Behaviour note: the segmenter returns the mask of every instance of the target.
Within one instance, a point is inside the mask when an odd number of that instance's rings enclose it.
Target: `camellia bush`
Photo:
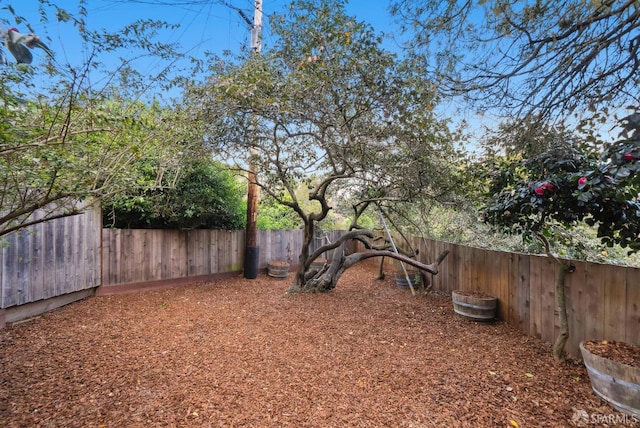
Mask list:
[[[640,251],[640,207],[638,196],[640,189],[640,134],[634,115],[628,117],[623,138],[606,146],[600,155],[577,148],[562,148],[550,150],[532,158],[510,165],[509,170],[498,171],[494,183],[494,192],[484,211],[485,221],[513,232],[540,234],[549,237],[549,227],[553,221],[570,228],[580,221],[597,226],[598,235],[609,247],[618,244],[632,252]]]
[[[624,130],[620,135],[620,139],[604,146],[600,153],[582,146],[571,146],[552,149],[528,159],[507,163],[494,173],[492,193],[484,209],[484,221],[505,231],[536,237],[543,243],[548,256],[552,257],[560,266],[556,280],[556,297],[560,315],[561,331],[554,347],[554,355],[560,360],[564,355],[564,346],[569,336],[564,295],[564,282],[565,274],[572,271],[572,266],[552,254],[550,242],[558,237],[557,228],[571,229],[582,222],[597,228],[597,234],[607,246],[620,245],[632,253],[640,250],[640,117],[640,113],[635,113],[621,120]]]

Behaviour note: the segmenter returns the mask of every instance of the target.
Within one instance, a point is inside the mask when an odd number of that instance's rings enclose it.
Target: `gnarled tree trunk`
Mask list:
[[[356,230],[344,235],[334,243],[320,248],[309,256],[312,261],[325,251],[333,249],[333,257],[331,262],[318,270],[307,270],[303,272],[298,271],[294,284],[290,287],[289,292],[326,292],[334,289],[342,274],[349,268],[361,261],[374,257],[389,257],[410,265],[422,271],[426,271],[434,275],[438,273],[438,267],[448,254],[448,250],[443,251],[434,263],[425,264],[406,256],[382,249],[378,249],[370,243],[374,236],[373,232],[366,230]],[[345,247],[350,240],[356,240],[361,242],[366,246],[367,251],[347,255]]]

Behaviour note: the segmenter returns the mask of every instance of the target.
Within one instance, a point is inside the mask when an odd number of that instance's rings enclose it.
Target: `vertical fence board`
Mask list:
[[[585,321],[588,315],[584,309],[585,301],[586,264],[582,262],[573,262],[576,269],[573,273],[567,275],[567,313],[569,328],[569,339],[567,343],[567,349],[578,349],[580,340],[585,337],[586,326]]]
[[[509,288],[510,270],[511,265],[509,254],[495,251],[490,253],[491,260],[494,260],[490,281],[495,283],[496,295],[499,299],[498,306],[498,315],[499,319],[506,320],[509,318],[509,311],[512,304],[511,299],[512,295]]]
[[[261,234],[260,238],[263,238],[258,242],[260,242],[261,250],[262,256],[261,254],[260,266],[266,266],[270,261],[277,260],[271,252],[272,247],[271,244],[271,237],[273,235],[265,231]]]
[[[54,294],[63,294],[62,291],[66,282],[66,271],[65,266],[67,262],[66,258],[65,233],[66,222],[63,220],[56,225],[54,229],[54,257],[55,283]],[[41,294],[37,296],[34,296],[34,300],[38,300],[48,297],[45,295]]]
[[[202,237],[198,233],[198,231],[186,231],[187,239],[187,257],[186,261],[187,269],[187,273],[190,277],[198,274],[199,259],[197,259],[198,255],[204,253],[204,247],[202,253],[198,251],[202,245],[201,241]],[[210,266],[210,262],[206,263]]]
[[[137,260],[134,260],[134,249],[132,245],[134,241],[133,230],[123,230],[120,237],[121,242],[120,247],[121,252],[118,259],[119,261],[119,267],[118,272],[119,276],[116,281],[125,283],[138,281],[143,279],[138,279],[138,272],[134,270],[134,263],[137,263]]]
[[[231,272],[233,263],[232,262],[232,236],[230,231],[222,231],[224,243],[223,252],[225,256],[223,268],[223,272]]]
[[[457,257],[456,247],[454,245],[450,250],[447,256],[438,268],[439,271],[438,275],[429,275],[434,289],[438,289],[450,293],[456,281],[455,271],[453,273],[451,261]],[[423,262],[428,263],[435,261],[436,257],[442,253],[447,248],[447,244],[438,242],[433,242],[428,246],[433,249],[431,250],[428,259],[423,259]]]
[[[550,343],[554,342],[559,330],[559,317],[556,308],[556,297],[555,287],[556,275],[558,267],[558,263],[547,257],[541,257],[541,279],[540,310],[540,330],[542,340]]]
[[[119,252],[117,249],[116,239],[117,235],[116,233],[102,233],[102,272],[101,270],[102,285],[111,284],[115,282],[116,270],[115,260]]]
[[[207,248],[208,248],[210,253],[208,257],[209,258],[209,262],[211,273],[215,273],[222,272],[219,262],[217,253],[218,249],[217,238],[218,238],[217,231],[210,231],[207,238],[208,240]]]
[[[188,269],[183,260],[187,259],[187,244],[188,244],[186,235],[177,233],[179,244],[171,247],[172,257],[172,267],[171,271],[172,273],[171,277],[181,277],[188,276]],[[207,265],[211,267],[211,261],[209,257],[207,251]],[[207,234],[210,240],[210,233]]]
[[[508,267],[508,277],[506,283],[509,299],[507,307],[506,321],[510,324],[519,329],[522,329],[522,320],[520,316],[520,312],[522,309],[522,305],[520,293],[518,257],[518,255],[510,252],[507,259]]]
[[[457,272],[458,281],[457,281],[455,290],[467,290],[470,288],[468,287],[469,281],[468,268],[469,262],[467,258],[468,256],[469,248],[461,245],[458,249],[458,253],[459,257],[458,261],[458,265],[454,268]]]
[[[476,248],[468,248],[469,262],[466,267],[467,269],[468,285],[469,289],[478,291],[482,289],[486,289],[486,285],[483,280],[484,274],[484,258],[481,259],[480,256],[484,253],[480,253]]]
[[[22,253],[22,248],[21,241],[25,232],[23,231],[11,235],[6,238],[7,242],[7,246],[4,250],[6,264],[3,270],[4,274],[3,280],[8,284],[7,291],[7,299],[5,306],[20,304],[26,303],[30,301],[30,290],[26,286],[25,281],[23,280],[25,272],[25,257]]]
[[[532,257],[530,261],[530,269],[529,273],[530,279],[530,311],[529,330],[531,335],[535,337],[541,338],[542,334],[540,330],[541,326],[541,318],[542,314],[541,307],[542,282],[541,271],[541,257]]]
[[[600,265],[594,264],[589,264],[585,276],[585,291],[584,298],[585,303],[583,307],[587,315],[585,322],[585,335],[590,338],[599,340],[604,338],[604,322],[603,318],[604,314],[604,306],[601,301],[604,297],[603,282],[603,276],[604,272]]]
[[[627,287],[626,292],[626,317],[625,321],[626,329],[626,341],[630,343],[640,345],[640,269],[636,268],[629,268],[625,270]]]
[[[531,258],[518,253],[518,286],[519,314],[518,319],[521,326],[521,330],[527,334],[531,334],[529,319],[530,319],[531,293],[531,278],[529,274],[531,268],[530,265],[530,259]]]
[[[216,258],[217,271],[221,272],[224,271],[224,255],[220,253],[224,252],[224,245],[221,231],[214,231],[215,240],[215,244]]]
[[[454,290],[458,289],[462,289],[460,271],[458,267],[461,263],[461,246],[457,245],[452,245],[450,254],[447,257],[446,262],[449,266],[448,267],[449,277],[449,281],[440,280],[446,284],[446,292],[450,294]]]
[[[463,246],[459,246],[459,254],[458,265],[454,268],[457,270],[458,284],[457,282],[458,289],[463,290],[470,290],[470,281],[469,266],[470,262],[469,257],[470,248]]]
[[[244,248],[244,244],[243,233],[240,231],[232,231],[231,234],[233,235],[232,240],[232,262],[231,271],[239,271],[243,270]]]
[[[603,337],[609,340],[617,340],[624,341],[626,337],[626,327],[625,323],[627,306],[619,303],[624,302],[626,298],[627,288],[626,275],[624,271],[610,266],[603,266],[604,275],[603,276],[603,287],[604,291],[603,306]]]
[[[30,279],[31,289],[40,290],[34,294],[44,294],[44,291],[47,287],[47,273],[45,269],[42,255],[45,237],[43,232],[44,228],[44,224],[37,224],[32,227],[34,232],[31,238],[29,259],[30,257]],[[54,290],[52,290],[51,295],[54,295]]]

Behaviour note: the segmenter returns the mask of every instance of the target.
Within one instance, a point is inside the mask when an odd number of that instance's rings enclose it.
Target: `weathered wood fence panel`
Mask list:
[[[21,305],[74,292],[93,288],[100,285],[100,249],[101,216],[99,210],[91,210],[83,214],[54,220],[34,225],[19,231],[4,236],[4,244],[0,252],[0,309]]]
[[[494,251],[432,241],[425,245],[423,238],[412,238],[411,247],[420,249],[419,260],[430,264],[445,248],[450,252],[432,282],[434,289],[448,293],[456,289],[483,291],[499,298],[498,316],[524,333],[551,343],[555,342],[559,329],[559,317],[555,300],[555,278],[558,267],[555,262],[544,256],[529,255]],[[587,339],[619,340],[640,345],[640,269],[610,265],[572,261],[576,269],[566,277],[566,292],[570,334],[567,350],[578,357],[580,341]],[[390,260],[386,262],[387,269],[397,269],[398,262]]]
[[[244,231],[192,230],[187,231],[142,229],[102,229],[103,270],[102,285],[106,286],[119,284],[154,281],[231,272],[242,270],[243,262]]]
[[[136,229],[102,229],[102,251],[103,259],[102,286],[162,280],[212,274],[243,271],[245,231],[192,230],[188,231]],[[297,265],[305,232],[300,230],[264,231],[260,230],[257,235],[259,251],[259,268],[265,268],[270,260],[283,260]],[[330,231],[319,235],[312,245],[313,250],[329,240],[335,241],[344,231]],[[324,253],[324,258],[330,258],[331,254]]]
[[[102,229],[99,209],[81,215],[35,225],[27,230],[8,235],[0,254],[0,310],[100,286],[162,280],[241,271],[243,267],[245,232],[241,231],[194,230],[190,231]],[[475,290],[487,292],[499,298],[498,316],[524,333],[552,343],[558,334],[559,318],[555,302],[555,277],[558,266],[546,257],[493,251],[411,237],[411,246],[419,250],[419,260],[430,264],[443,250],[449,250],[448,256],[440,267],[440,273],[430,278],[434,289],[449,293],[454,290]],[[567,305],[571,336],[567,346],[570,353],[578,355],[578,343],[585,339],[621,340],[640,345],[640,269],[572,261],[576,268],[567,278]],[[297,265],[304,235],[302,230],[284,231],[258,231],[259,267],[264,268],[271,260],[286,260]],[[314,238],[313,250],[326,242],[336,240],[344,231],[321,232]],[[398,268],[397,262],[386,259],[385,270]],[[333,254],[325,253],[323,257],[330,259]],[[368,262],[377,265],[378,261],[373,259]]]

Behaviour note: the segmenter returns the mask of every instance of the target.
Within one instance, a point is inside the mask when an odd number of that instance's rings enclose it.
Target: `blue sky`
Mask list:
[[[138,20],[155,20],[180,25],[176,28],[164,30],[153,41],[178,45],[177,50],[189,57],[202,57],[207,51],[220,54],[225,50],[236,54],[250,46],[250,27],[238,10],[242,10],[246,18],[253,22],[254,10],[254,0],[86,0],[86,26],[93,31],[103,29],[112,33]],[[58,22],[55,16],[55,7],[46,7],[49,22],[42,22],[39,10],[40,0],[0,0],[0,28],[7,29],[15,26],[22,33],[30,32],[25,22],[17,22],[10,9],[23,18],[54,53],[59,69],[82,71],[93,48],[83,43],[76,28],[69,22]],[[89,85],[95,90],[99,90],[107,83],[112,72],[122,65],[122,58],[127,59],[133,68],[149,77],[161,72],[171,63],[156,57],[141,57],[139,52],[126,50],[113,54],[99,54],[97,59],[101,64],[104,73],[92,72]],[[347,13],[370,24],[379,32],[397,33],[388,14],[386,0],[350,0],[347,4]],[[263,0],[263,46],[274,44],[269,25],[269,16],[282,11],[290,4],[290,0]],[[167,92],[157,86],[150,86],[140,97],[161,99],[180,98],[179,90]],[[50,0],[52,4],[64,9],[73,16],[79,16],[79,0]],[[44,50],[33,49],[34,65],[45,63]],[[177,67],[191,67],[189,60],[185,59],[177,63]],[[398,44],[389,39],[385,46],[394,50]],[[14,59],[4,50],[10,61]]]
[[[219,53],[225,50],[236,52],[249,45],[250,28],[237,9],[241,9],[249,19],[253,20],[254,0],[88,0],[87,9],[88,13],[87,26],[93,29],[104,28],[111,32],[140,19],[150,19],[164,21],[171,24],[179,24],[180,28],[164,31],[156,41],[176,43],[181,46],[181,50],[193,56],[203,55],[206,50]],[[17,27],[20,32],[28,32],[24,24],[15,22],[11,14],[2,7],[11,6],[15,11],[16,15],[23,16],[56,54],[58,60],[72,64],[79,64],[88,53],[69,24],[58,23],[52,15],[49,23],[42,23],[38,14],[39,0],[6,1],[0,0],[0,22],[3,28]],[[379,31],[392,31],[386,1],[351,0],[347,7],[348,13],[371,24]],[[287,0],[263,0],[264,21],[263,38],[265,44],[269,44],[271,38],[268,22],[268,15],[281,11],[290,2]],[[52,0],[52,3],[74,14],[78,14],[78,0]],[[33,51],[36,61],[41,53]]]
[[[104,29],[113,32],[137,20],[158,20],[173,24],[179,24],[179,28],[163,31],[155,41],[178,44],[181,51],[192,57],[201,57],[207,50],[219,54],[226,50],[237,53],[248,48],[250,41],[250,28],[237,9],[242,10],[248,19],[253,20],[254,0],[87,0],[87,26],[91,29]],[[22,32],[28,32],[25,23],[16,24],[12,16],[5,8],[8,4],[14,9],[16,15],[23,16],[54,52],[59,63],[79,67],[85,63],[90,49],[81,42],[77,31],[68,23],[58,23],[52,13],[49,23],[40,22],[39,0],[0,0],[0,24],[5,29],[15,26]],[[349,0],[346,7],[347,13],[370,24],[377,32],[388,34],[384,46],[388,49],[396,49],[401,36],[389,13],[387,0]],[[280,12],[290,4],[290,0],[262,0],[264,17],[262,34],[265,47],[273,42],[268,20],[269,15]],[[456,103],[449,102],[438,107],[441,117],[453,117],[455,122],[465,119],[480,130],[479,121],[467,111],[458,109]],[[133,66],[148,76],[158,72],[165,67],[160,59],[137,59]],[[52,3],[74,15],[78,15],[78,0],[51,0]],[[118,55],[98,57],[108,71],[121,65]],[[180,93],[164,93],[158,88],[153,88],[145,94],[151,97],[176,98]],[[93,78],[92,85],[95,89],[100,87],[107,79]],[[34,63],[44,60],[42,51],[34,50]],[[119,52],[120,57],[136,57],[135,53]]]
[[[163,31],[155,41],[179,44],[181,51],[190,56],[198,57],[209,51],[220,54],[225,50],[237,52],[248,47],[250,28],[237,9],[241,9],[249,19],[253,19],[254,0],[87,0],[87,24],[89,28],[114,31],[137,20],[158,20],[173,24],[179,24],[179,28]],[[16,23],[6,7],[11,6],[17,15],[24,17],[55,53],[57,62],[79,67],[85,63],[90,48],[82,44],[77,32],[69,23],[59,23],[52,14],[48,23],[41,22],[38,12],[39,0],[0,0],[0,26],[5,29],[16,26],[21,32],[28,32],[25,23]],[[387,12],[387,0],[349,0],[346,11],[358,19],[369,23],[378,31],[398,37],[397,27]],[[482,123],[494,123],[490,116],[479,117],[454,102],[449,102],[436,109],[446,116],[453,117],[455,122],[465,117],[478,132]],[[265,46],[273,41],[269,28],[268,16],[281,11],[289,4],[290,0],[263,0],[264,22],[262,34]],[[159,59],[139,59],[134,66],[144,73],[152,74],[164,68]],[[78,14],[78,0],[50,0],[54,4],[73,14]],[[99,59],[107,68],[119,66],[120,61],[116,55]],[[44,60],[42,51],[34,50],[34,63]],[[392,50],[398,45],[390,39],[384,45]],[[128,52],[120,52],[119,56],[127,56]]]

